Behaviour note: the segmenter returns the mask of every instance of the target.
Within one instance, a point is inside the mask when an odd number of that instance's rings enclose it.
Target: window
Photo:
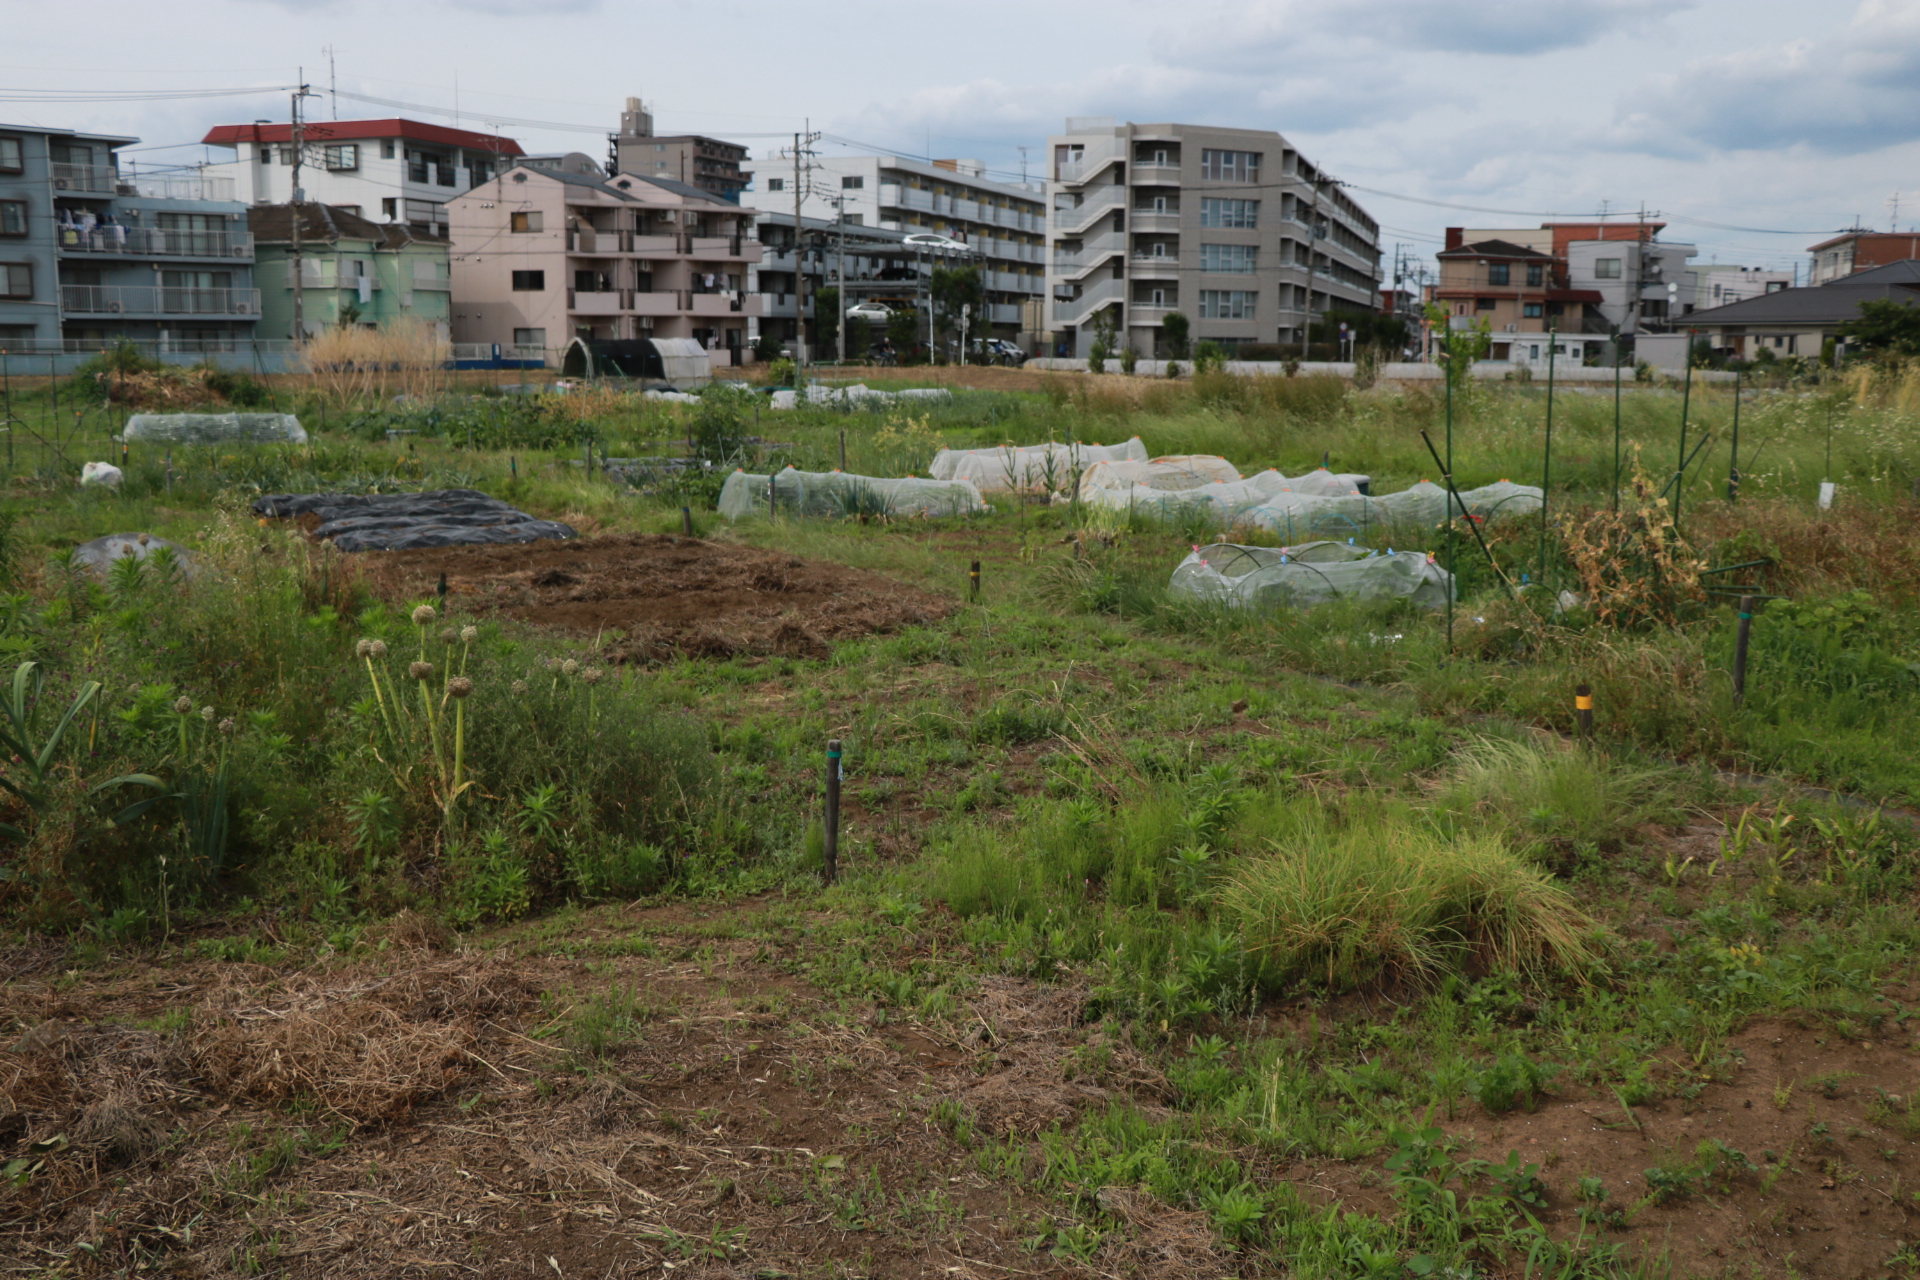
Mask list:
[[[1261,153],[1226,150],[1202,149],[1202,179],[1229,182],[1252,183],[1257,181]]]
[[[281,165],[292,166],[295,162],[295,149],[291,146],[283,146],[278,148],[278,160]]]
[[[1497,303],[1497,299],[1489,297],[1481,297],[1476,299],[1476,311],[1491,311],[1495,310]]]
[[[393,197],[382,198],[381,205],[382,215],[389,220],[395,220],[398,216],[398,197]]]
[[[33,297],[32,265],[25,263],[0,263],[0,298],[24,299]]]
[[[1540,287],[1544,282],[1544,264],[1528,264],[1527,269],[1526,282],[1529,287]]]
[[[381,141],[381,158],[386,159],[391,159],[395,158],[395,142],[389,138]]]
[[[1523,318],[1541,318],[1543,315],[1543,308],[1541,304],[1537,303],[1525,303],[1523,307]]]
[[[767,190],[772,191],[784,191],[784,179],[780,178],[769,178],[767,186]]]
[[[515,291],[545,291],[544,270],[516,270],[511,272],[511,288]]]
[[[1250,274],[1254,273],[1257,251],[1256,246],[1203,244],[1201,248],[1201,271],[1208,272]]]
[[[542,328],[516,328],[513,332],[513,342],[516,347],[525,347],[544,348],[546,344],[546,330]]]
[[[515,211],[510,214],[510,230],[514,233],[535,233],[543,231],[543,215],[541,211]]]
[[[1259,202],[1251,200],[1220,198],[1201,198],[1201,226],[1206,227],[1237,228],[1250,229],[1256,227]]]
[[[1622,258],[1601,258],[1594,261],[1594,274],[1597,279],[1620,279],[1622,274]]]
[[[21,173],[24,168],[22,141],[16,137],[0,137],[0,172],[9,173]]]
[[[1489,265],[1488,272],[1489,283],[1496,286],[1504,286],[1510,284],[1510,265],[1505,263],[1495,263]]]
[[[842,176],[840,185],[842,189],[864,189],[864,176]]]
[[[864,215],[859,213],[853,213],[844,215],[844,221],[847,225],[858,226],[863,225],[864,221]]]
[[[349,171],[358,169],[359,159],[359,148],[357,144],[332,144],[324,147],[322,152],[324,168],[329,171]]]
[[[1199,294],[1199,316],[1203,319],[1255,319],[1257,295],[1255,291],[1202,289]]]
[[[8,200],[0,202],[0,236],[25,236],[28,230],[27,218],[28,202]]]

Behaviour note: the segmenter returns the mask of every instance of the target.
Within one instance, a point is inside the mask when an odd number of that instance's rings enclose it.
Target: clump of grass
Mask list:
[[[1455,811],[1487,815],[1520,840],[1540,839],[1598,844],[1621,839],[1639,824],[1664,816],[1678,803],[1683,784],[1676,770],[1630,766],[1598,752],[1532,742],[1481,738],[1460,752],[1442,802]]]
[[[1518,858],[1497,836],[1481,835],[1451,840],[1403,815],[1391,812],[1274,844],[1270,855],[1243,864],[1223,896],[1223,910],[1238,920],[1249,948],[1265,962],[1274,978],[1314,982],[1342,991],[1382,977],[1423,980],[1476,963],[1492,968],[1525,971],[1556,969],[1583,975],[1602,965],[1605,947],[1598,926],[1552,878]]]

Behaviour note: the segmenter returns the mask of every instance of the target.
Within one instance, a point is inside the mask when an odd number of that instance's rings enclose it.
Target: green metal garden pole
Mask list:
[[[1691,330],[1689,334],[1685,358],[1685,371],[1683,385],[1683,408],[1680,426],[1679,451],[1679,462],[1675,480],[1673,506],[1673,518],[1676,531],[1679,526],[1680,505],[1684,472],[1687,460],[1686,446],[1690,405],[1690,394],[1692,367],[1691,350]]]
[[[1544,589],[1546,581],[1548,546],[1552,435],[1557,340],[1557,324],[1548,328],[1549,368],[1545,422],[1545,435],[1543,461],[1540,551],[1538,578]]]
[[[1619,508],[1621,451],[1621,355],[1619,345],[1619,331],[1617,325],[1612,334],[1615,360],[1614,411],[1614,450],[1612,484],[1612,511],[1617,514]]]
[[[1742,372],[1736,369],[1736,378],[1731,433],[1731,458],[1727,489],[1727,496],[1730,503],[1737,500],[1740,481],[1738,461],[1741,387]]]
[[[1449,656],[1452,652],[1454,629],[1454,598],[1457,593],[1457,567],[1455,549],[1455,526],[1456,514],[1453,509],[1452,484],[1448,480],[1446,539],[1447,565],[1450,578],[1447,602],[1447,643]],[[1452,469],[1453,404],[1451,368],[1450,362],[1441,366],[1445,383],[1446,469],[1450,477]],[[1448,353],[1442,351],[1441,360],[1447,360]]]

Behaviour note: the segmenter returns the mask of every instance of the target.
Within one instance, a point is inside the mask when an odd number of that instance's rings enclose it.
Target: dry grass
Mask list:
[[[447,386],[451,347],[428,322],[406,317],[380,329],[337,327],[320,333],[303,344],[300,351],[318,391],[341,405],[370,395],[384,401],[400,394],[422,400],[439,394]]]
[[[1920,559],[1920,504],[1847,501],[1843,500],[1826,512],[1792,499],[1742,500],[1739,504],[1699,503],[1687,515],[1688,536],[1702,548],[1719,544],[1732,563],[1768,556],[1776,562],[1759,580],[1773,593],[1792,595],[1866,589],[1887,600],[1911,599],[1920,592],[1920,580],[1912,571]],[[1755,581],[1742,573],[1727,580]]]

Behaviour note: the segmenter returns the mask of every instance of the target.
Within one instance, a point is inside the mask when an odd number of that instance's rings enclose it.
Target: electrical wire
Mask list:
[[[132,90],[110,93],[87,90],[22,90],[0,89],[0,102],[57,102],[64,103],[165,101],[254,96],[272,93],[289,93],[298,89],[297,85],[268,85],[246,88],[177,90]]]

